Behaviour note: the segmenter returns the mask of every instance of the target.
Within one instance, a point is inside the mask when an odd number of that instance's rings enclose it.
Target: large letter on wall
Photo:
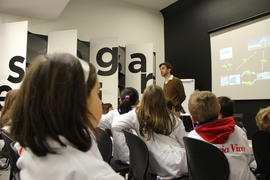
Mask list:
[[[0,69],[0,106],[3,106],[6,94],[9,90],[14,89],[18,89],[23,79],[25,72],[26,59],[27,39],[28,24],[27,20],[22,22],[19,22],[3,24],[0,24],[0,60],[1,64]]]
[[[48,53],[69,53],[75,56],[77,56],[77,30],[66,30],[64,31],[50,32],[48,38]]]
[[[153,84],[153,45],[154,44],[151,43],[147,44],[126,45],[126,62],[127,66],[126,71],[126,87],[134,87],[138,92],[142,94],[147,85]]]
[[[102,102],[105,103],[112,103],[113,107],[117,109],[118,91],[118,46],[116,42],[118,41],[114,40],[113,40],[109,39],[111,40],[100,41],[92,43],[91,41],[90,50],[90,62],[94,64],[97,70],[98,77],[101,84]]]

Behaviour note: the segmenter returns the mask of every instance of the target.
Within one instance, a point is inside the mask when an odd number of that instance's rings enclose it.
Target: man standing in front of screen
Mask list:
[[[171,100],[175,111],[181,113],[186,113],[181,104],[184,101],[186,97],[183,85],[181,80],[171,74],[172,72],[172,67],[170,63],[166,62],[165,63],[161,63],[159,66],[160,71],[162,78],[163,76],[165,80],[163,88],[164,92],[166,97]]]

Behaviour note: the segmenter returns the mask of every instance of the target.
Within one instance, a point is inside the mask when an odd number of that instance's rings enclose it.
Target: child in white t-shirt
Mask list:
[[[182,121],[172,114],[170,110],[167,108],[165,96],[161,87],[155,85],[151,85],[145,89],[139,106],[138,106],[133,110],[125,114],[115,117],[113,121],[112,126],[113,130],[117,131],[121,131],[127,129],[134,129],[138,135],[138,136],[142,138],[146,144],[149,150],[150,154],[150,166],[153,173],[158,175],[162,179],[169,178],[173,178],[180,177],[187,174],[187,169],[186,156],[184,147],[183,138],[186,134]]]
[[[97,179],[122,179],[122,177],[115,173],[107,163],[103,161],[95,141],[95,129],[100,119],[102,113],[101,102],[98,95],[99,91],[99,84],[94,66],[93,65],[82,61],[70,54],[55,54],[38,57],[30,67],[22,84],[17,97],[12,115],[12,122],[11,133],[15,139],[23,148],[22,153],[17,163],[17,165],[20,170],[20,180],[45,180],[49,179],[60,180],[73,180],[78,179],[82,180]]]
[[[252,151],[248,144],[246,133],[239,127],[235,125],[235,120],[231,117],[225,117],[218,120],[218,116],[220,111],[220,105],[215,95],[208,91],[195,91],[191,96],[189,100],[189,109],[193,122],[197,124],[194,128],[187,136],[190,137],[205,141],[212,144],[218,148],[224,153],[228,160],[230,168],[230,173],[229,180],[256,180],[255,176],[252,173],[249,168],[249,164],[251,161],[252,155]]]

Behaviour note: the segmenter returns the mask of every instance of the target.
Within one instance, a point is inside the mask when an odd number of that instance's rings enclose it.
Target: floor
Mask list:
[[[0,180],[9,180],[9,170],[0,170]]]
[[[9,180],[9,172],[10,174],[9,168],[5,170],[0,170],[0,180]],[[5,159],[0,159],[0,165],[3,165],[5,163]]]

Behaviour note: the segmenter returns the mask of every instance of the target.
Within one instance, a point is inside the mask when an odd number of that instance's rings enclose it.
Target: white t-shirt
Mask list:
[[[230,168],[230,175],[229,180],[256,180],[255,176],[253,174],[250,170],[249,167],[249,163],[251,162],[252,158],[252,151],[249,146],[246,134],[241,128],[236,125],[233,133],[229,135],[229,137],[226,143],[222,144],[212,144],[221,150],[222,151],[223,151],[228,160]],[[188,134],[188,137],[190,137],[204,141],[206,141],[194,130]]]
[[[162,178],[169,177],[171,178],[176,177],[180,177],[187,174],[188,171],[187,168],[186,156],[184,147],[183,138],[186,134],[182,120],[178,119],[179,120],[176,127],[172,133],[168,136],[154,133],[153,139],[147,140],[140,136],[139,127],[139,123],[135,109],[127,113],[116,117],[115,117],[113,121],[112,126],[113,130],[117,131],[121,131],[125,129],[134,129],[139,136],[139,137],[143,139],[147,146],[150,154],[150,162],[151,170],[156,172],[155,173]]]
[[[129,150],[127,145],[126,142],[124,134],[121,132],[112,130],[112,126],[113,118],[120,115],[120,114],[116,108],[115,110],[109,111],[107,114],[103,115],[102,116],[98,126],[99,127],[102,129],[111,129],[113,136],[113,157],[115,160],[119,160],[125,163],[129,163]]]
[[[21,180],[46,180],[50,179],[57,180],[116,180],[122,180],[123,178],[112,170],[112,169],[107,163],[103,161],[99,151],[96,144],[95,140],[92,139],[92,145],[89,151],[83,152],[75,148],[70,144],[63,138],[61,136],[61,140],[64,140],[67,145],[66,147],[60,147],[60,145],[52,141],[53,147],[58,147],[57,154],[47,154],[46,156],[42,157],[37,156],[28,149],[24,149],[17,163],[18,168],[21,169],[20,174]]]

